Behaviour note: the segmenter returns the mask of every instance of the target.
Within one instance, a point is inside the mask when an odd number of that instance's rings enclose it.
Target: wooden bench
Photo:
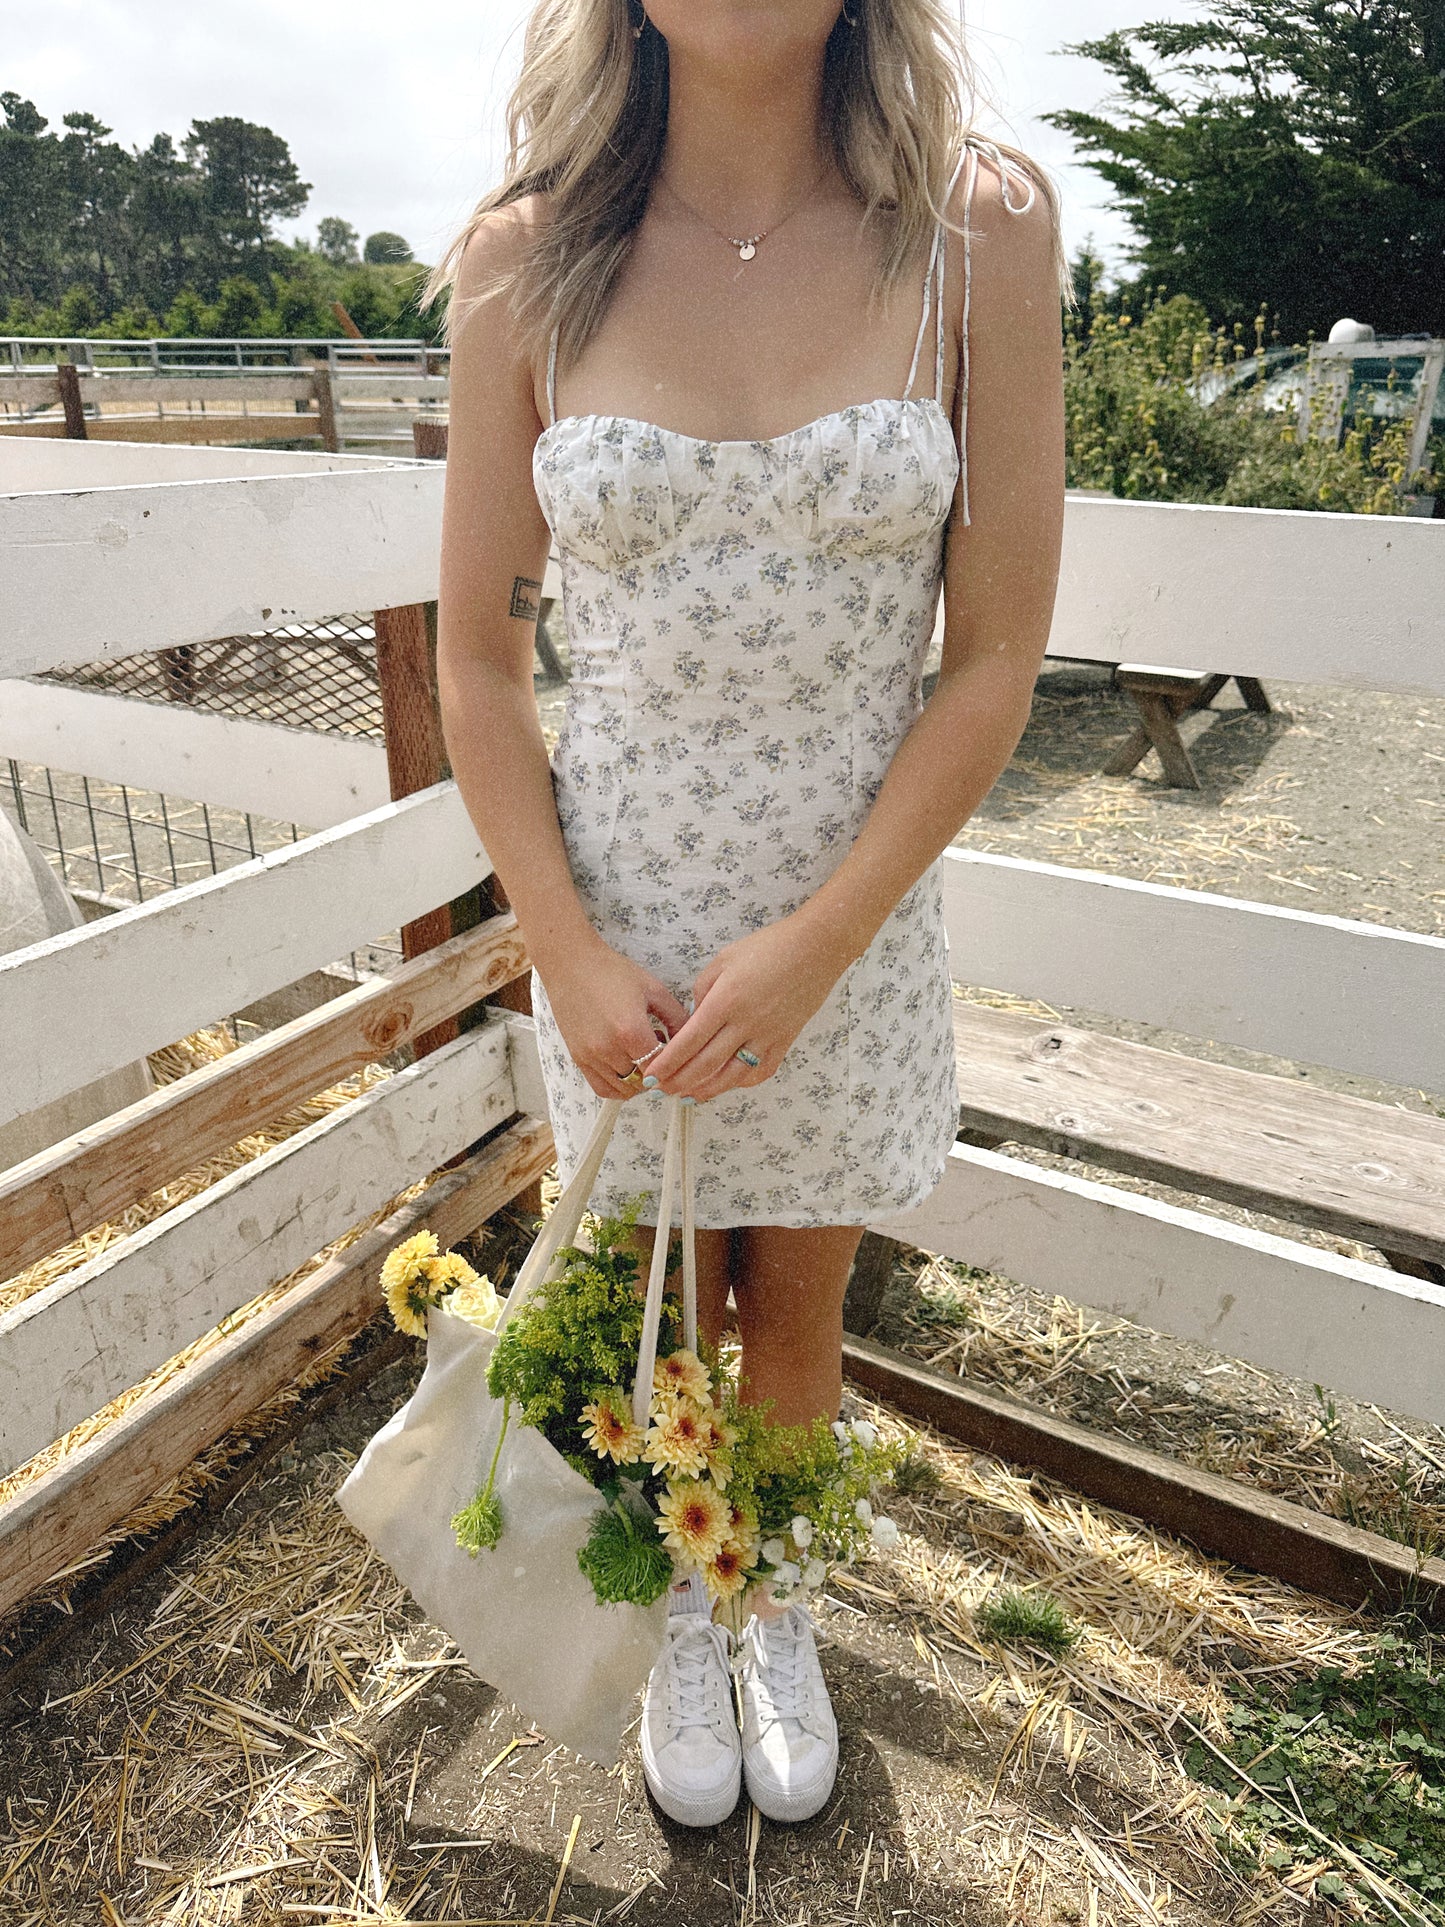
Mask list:
[[[1445,1286],[1445,1121],[1280,1076],[1211,1062],[1102,1034],[959,1000],[954,1004],[962,1140],[988,1148],[1010,1141],[1169,1185],[1376,1247],[1396,1271]]]
[[[1114,669],[1114,685],[1132,696],[1142,721],[1103,764],[1103,774],[1126,775],[1132,771],[1152,746],[1158,750],[1166,781],[1173,786],[1199,789],[1200,782],[1189,752],[1178,731],[1178,717],[1191,710],[1207,708],[1232,675],[1135,663],[1118,663]],[[1237,673],[1232,676],[1248,708],[1265,714],[1273,708],[1261,682],[1254,676]]]

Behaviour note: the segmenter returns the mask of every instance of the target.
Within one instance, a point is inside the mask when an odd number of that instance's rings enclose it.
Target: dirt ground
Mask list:
[[[349,1529],[331,1496],[359,1449],[416,1383],[412,1357],[312,1424],[235,1499],[98,1620],[81,1622],[12,1691],[0,1775],[0,1927],[234,1922],[715,1923],[966,1923],[972,1927],[1329,1923],[1391,1916],[1323,1897],[1328,1853],[1247,1867],[1231,1850],[1229,1822],[1185,1768],[1193,1732],[1218,1735],[1231,1697],[1363,1651],[1379,1628],[1360,1616],[1230,1567],[1040,1478],[930,1438],[919,1447],[939,1483],[889,1503],[903,1530],[898,1549],[837,1577],[821,1615],[823,1656],[844,1731],[838,1791],[822,1817],[792,1830],[761,1822],[747,1804],[716,1834],[692,1834],[662,1819],[645,1794],[634,1744],[610,1774],[556,1750],[474,1678]],[[963,844],[1438,933],[1445,918],[1445,702],[1271,684],[1275,714],[1259,716],[1230,700],[1183,723],[1205,786],[1197,793],[1164,787],[1152,755],[1131,778],[1099,777],[1098,764],[1132,719],[1104,670],[1060,663],[1041,676],[1032,720],[1012,764],[961,839]],[[1445,1544],[1445,1431],[1348,1403],[991,1276],[905,1252],[884,1300],[879,1336],[924,1359],[1394,1536]],[[1002,1586],[1042,1586],[1065,1608],[1079,1639],[1062,1657],[989,1639],[977,1615]],[[1240,1063],[1255,1057],[1085,1012],[1058,1014]],[[1425,1091],[1387,1092],[1314,1066],[1268,1066],[1419,1108],[1440,1108]],[[51,1633],[62,1609],[45,1608],[23,1630]]]

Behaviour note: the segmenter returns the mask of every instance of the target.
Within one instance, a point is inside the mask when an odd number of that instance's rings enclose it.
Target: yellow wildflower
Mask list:
[[[710,1398],[711,1382],[705,1367],[693,1350],[680,1348],[667,1357],[656,1361],[653,1380],[654,1391],[659,1395],[686,1398],[699,1405],[705,1405]]]
[[[662,1472],[677,1474],[698,1474],[707,1467],[712,1438],[712,1421],[707,1411],[689,1399],[675,1399],[655,1409],[643,1449],[643,1456]]]
[[[677,1559],[687,1565],[704,1566],[716,1560],[726,1538],[730,1509],[722,1495],[710,1484],[691,1479],[679,1479],[668,1487],[660,1499],[658,1526],[667,1545]]]
[[[586,1442],[599,1458],[610,1458],[617,1464],[633,1463],[641,1456],[644,1434],[633,1419],[629,1399],[619,1388],[597,1394],[599,1395],[582,1409]]]
[[[426,1337],[425,1308],[434,1298],[424,1267],[436,1260],[438,1241],[434,1231],[422,1230],[393,1248],[382,1264],[381,1285],[389,1310],[399,1330],[417,1336]]]

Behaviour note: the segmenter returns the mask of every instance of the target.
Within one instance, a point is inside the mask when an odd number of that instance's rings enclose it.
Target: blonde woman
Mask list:
[[[663,1091],[695,1098],[701,1327],[714,1343],[734,1292],[748,1393],[789,1424],[839,1412],[843,1291],[863,1226],[908,1210],[936,1187],[957,1129],[956,1077],[939,858],[1004,768],[1026,723],[1054,601],[1063,505],[1060,295],[1066,284],[1055,190],[1021,155],[970,135],[970,68],[939,0],[663,0],[541,0],[529,22],[504,184],[484,199],[431,281],[451,294],[452,385],[438,672],[446,739],[460,789],[528,941],[540,1052],[561,1170],[569,1175],[601,1098],[627,1097],[595,1198],[607,1206],[659,1187]],[[839,1741],[806,1607],[760,1601],[741,1643],[742,1734],[729,1688],[728,1639],[695,1583],[679,1588],[645,1702],[641,1745],[648,1784],[665,1813],[692,1826],[721,1822],[741,1790],[780,1820],[816,1814],[833,1788]],[[533,629],[550,534],[561,559],[572,678],[550,767],[532,690]],[[925,707],[920,689],[942,584],[942,673]]]

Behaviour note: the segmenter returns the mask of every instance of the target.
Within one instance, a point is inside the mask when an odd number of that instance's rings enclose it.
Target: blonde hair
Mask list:
[[[598,327],[645,209],[666,134],[669,93],[667,44],[634,0],[538,0],[527,26],[521,72],[507,108],[508,153],[503,181],[483,197],[428,277],[420,299],[423,309],[454,288],[464,251],[487,214],[537,192],[549,196],[549,218],[538,226],[517,265],[494,278],[468,306],[510,287],[519,338],[536,355],[557,327],[559,360],[574,360]],[[869,217],[886,214],[888,242],[870,298],[889,289],[928,248],[937,219],[958,232],[939,204],[982,91],[961,34],[939,0],[852,0],[852,25],[842,11],[825,44],[823,123],[836,165]],[[1001,154],[1027,171],[1049,206],[1062,298],[1073,305],[1072,282],[1061,239],[1059,193],[1042,169],[1018,148],[999,141]],[[442,330],[450,342],[461,319],[454,294]]]

